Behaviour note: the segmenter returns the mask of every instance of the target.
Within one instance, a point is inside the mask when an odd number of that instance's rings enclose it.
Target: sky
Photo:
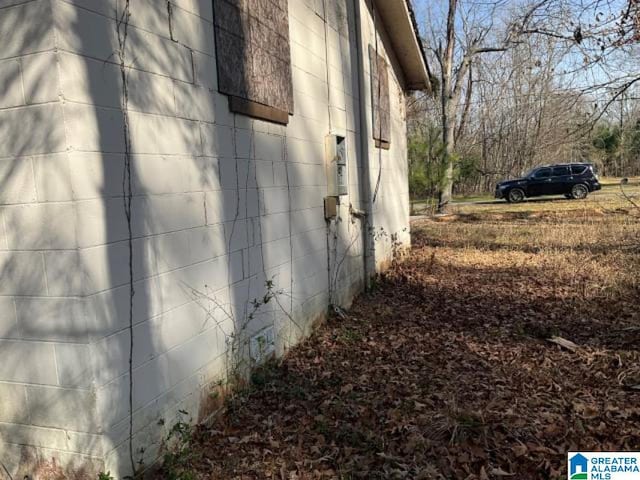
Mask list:
[[[580,44],[565,41],[564,45],[569,51],[557,68],[557,80],[559,88],[591,90],[591,95],[604,96],[611,95],[611,88],[592,90],[594,86],[613,81],[615,85],[633,78],[640,76],[640,55],[637,47],[607,50],[606,61],[591,62],[600,55],[600,48],[593,40],[586,40]],[[552,0],[549,12],[554,16],[540,17],[548,24],[550,18],[555,30],[571,37],[578,24],[585,33],[594,29],[615,31],[614,21],[626,6],[628,0]],[[476,22],[482,25],[494,25],[493,31],[497,35],[516,9],[528,4],[527,0],[460,0],[456,26],[460,31],[463,24]],[[443,38],[449,0],[413,0],[420,29],[429,46],[433,47],[439,38]],[[559,15],[561,8],[565,9],[565,15]],[[606,38],[603,34],[598,38]],[[434,40],[433,30],[436,34]]]

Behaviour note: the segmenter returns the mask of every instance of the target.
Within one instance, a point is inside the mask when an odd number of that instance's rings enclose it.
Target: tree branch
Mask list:
[[[456,143],[463,133],[466,122],[469,114],[471,103],[472,98],[473,78],[473,70],[470,65],[469,70],[468,79],[465,97],[465,105],[461,117],[460,123],[455,135]]]

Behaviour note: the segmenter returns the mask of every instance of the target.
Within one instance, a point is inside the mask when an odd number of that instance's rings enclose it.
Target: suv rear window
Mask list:
[[[583,165],[573,165],[572,164],[571,169],[572,174],[577,175],[579,175],[585,173],[587,166]]]
[[[570,170],[568,166],[558,166],[560,167],[555,167],[554,166],[552,175],[555,176],[563,176],[568,175],[570,174]]]
[[[534,174],[534,178],[546,178],[550,176],[551,174],[551,169],[549,168],[542,168],[544,169],[537,170]]]

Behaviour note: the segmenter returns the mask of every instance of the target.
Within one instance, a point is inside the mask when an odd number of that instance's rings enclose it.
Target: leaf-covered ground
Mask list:
[[[292,351],[281,364],[255,373],[253,388],[233,398],[215,426],[197,430],[190,468],[197,479],[312,479],[316,478],[417,479],[566,479],[566,452],[573,450],[640,450],[640,393],[640,389],[639,221],[632,208],[563,202],[560,210],[527,207],[467,210],[451,217],[423,220],[414,225],[414,246],[408,257],[383,278],[374,293],[358,298],[346,318],[331,318],[312,338]],[[547,340],[556,335],[578,344],[575,350],[567,350]]]

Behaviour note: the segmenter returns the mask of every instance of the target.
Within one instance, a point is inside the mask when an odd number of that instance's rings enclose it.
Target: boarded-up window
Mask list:
[[[390,103],[389,88],[388,65],[385,59],[380,55],[376,51],[371,45],[369,48],[371,67],[372,103],[373,109],[373,137],[376,141],[376,147],[389,149],[391,140],[390,131]]]
[[[231,110],[240,113],[284,124],[288,123],[288,116],[294,112],[288,16],[288,0],[214,0],[215,28],[219,92],[229,96]]]

